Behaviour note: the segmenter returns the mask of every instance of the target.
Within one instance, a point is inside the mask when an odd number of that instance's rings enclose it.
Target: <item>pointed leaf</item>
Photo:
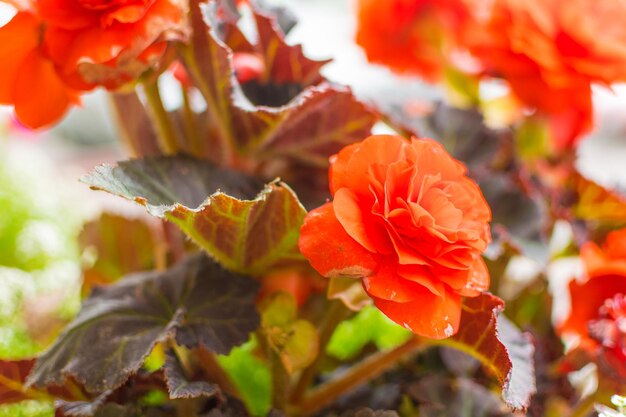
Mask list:
[[[195,255],[167,270],[138,274],[126,278],[111,286],[95,290],[84,303],[81,312],[56,341],[39,359],[29,379],[30,383],[38,387],[62,383],[71,376],[91,392],[101,392],[117,388],[139,369],[156,344],[174,338],[180,344],[190,347],[202,346],[219,353],[227,353],[232,347],[243,343],[260,322],[254,305],[258,284],[253,280],[226,272],[204,256]]]
[[[190,3],[194,31],[192,49],[185,51],[186,68],[207,102],[207,117],[211,130],[210,135],[234,144],[241,155],[252,155],[257,159],[272,159],[279,156],[311,165],[328,165],[327,158],[345,145],[361,139],[368,134],[376,118],[366,107],[355,99],[348,88],[336,87],[317,79],[320,63],[309,60],[305,62],[300,49],[285,45],[268,18],[258,14],[256,18],[259,34],[260,44],[256,46],[249,45],[241,48],[263,51],[262,56],[266,56],[267,77],[292,85],[295,79],[302,85],[310,84],[283,107],[256,106],[245,97],[235,79],[231,63],[232,51],[217,35],[215,28],[221,21],[216,13],[214,1],[210,1],[203,15],[199,0],[195,0]],[[269,61],[270,57],[277,59],[272,53],[275,49],[280,52],[278,61]],[[282,65],[283,60],[292,60],[289,66]]]
[[[221,394],[218,385],[205,381],[190,381],[185,374],[185,371],[174,353],[169,351],[166,358],[166,363],[164,367],[164,373],[169,394],[170,399],[186,399],[203,397],[208,398]]]
[[[276,85],[292,84],[298,86],[300,91],[307,86],[318,84],[324,79],[320,73],[321,68],[331,60],[318,61],[309,59],[304,55],[301,45],[290,45],[285,42],[283,32],[276,19],[268,14],[261,12],[253,6],[252,15],[255,24],[257,35],[256,43],[248,41],[235,22],[224,24],[224,41],[233,52],[238,53],[242,52],[256,54],[264,64],[264,73],[260,75],[258,82],[264,84],[270,83]],[[215,24],[215,16],[210,14],[210,9],[206,9],[209,14],[205,20]]]
[[[504,301],[488,293],[484,293],[479,296],[465,299],[458,333],[454,337],[436,342],[441,344],[454,347],[463,351],[478,359],[498,378],[503,388],[502,396],[506,403],[513,409],[525,409],[529,405],[531,397],[536,391],[533,354],[534,356],[534,347],[528,335],[521,332],[509,321],[503,316],[499,315],[504,306]]]
[[[298,249],[299,229],[306,212],[291,189],[281,182],[274,182],[266,186],[254,199],[248,200],[239,199],[256,195],[259,189],[258,182],[240,173],[216,168],[209,163],[182,156],[149,158],[122,162],[117,167],[105,166],[97,167],[96,171],[82,180],[95,189],[101,189],[145,205],[151,214],[171,220],[199,245],[228,269],[247,274],[263,274],[270,268],[300,262],[302,257]]]

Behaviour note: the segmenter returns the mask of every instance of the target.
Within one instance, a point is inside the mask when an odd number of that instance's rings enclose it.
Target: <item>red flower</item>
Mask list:
[[[182,0],[40,0],[10,3],[22,7],[14,18],[0,29],[0,57],[4,65],[0,68],[0,103],[14,105],[18,119],[27,126],[36,128],[51,124],[60,119],[70,105],[78,101],[79,91],[86,91],[98,86],[116,88],[130,81],[134,81],[142,74],[158,64],[165,50],[165,41],[183,38],[186,33],[185,16],[186,11]]]
[[[379,309],[390,318],[417,334],[434,338],[447,338],[458,331],[462,296],[474,297],[489,287],[489,275],[481,255],[490,240],[489,222],[491,217],[490,210],[477,185],[467,177],[465,167],[453,158],[437,143],[428,139],[415,139],[407,141],[401,137],[379,135],[349,146],[331,159],[330,180],[334,201],[312,211],[307,216],[301,229],[300,250],[318,272],[327,277],[348,276],[362,279],[364,288]]]
[[[606,363],[622,377],[626,377],[626,302],[625,298],[626,294],[626,228],[609,234],[602,248],[593,243],[586,243],[581,250],[581,256],[586,270],[586,281],[581,283],[574,281],[570,283],[571,309],[570,315],[558,329],[560,334],[570,333],[580,336],[580,346]]]
[[[446,64],[451,49],[456,43],[461,26],[469,16],[468,8],[462,0],[358,0],[357,5],[357,31],[356,42],[363,47],[370,61],[385,65],[396,71],[417,74],[429,80],[435,80],[439,78]]]

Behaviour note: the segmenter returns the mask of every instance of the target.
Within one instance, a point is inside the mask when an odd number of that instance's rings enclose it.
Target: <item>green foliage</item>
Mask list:
[[[72,316],[77,311],[77,290],[79,277],[76,235],[82,221],[81,210],[68,204],[70,192],[58,178],[45,155],[34,148],[0,142],[0,206],[2,210],[0,217],[0,281],[2,285],[0,292],[0,358],[21,358],[32,357],[42,348],[41,341],[34,341],[24,314],[24,302],[37,306],[37,298],[59,293],[59,299],[52,311],[41,313],[53,316]]]
[[[66,203],[64,198],[67,191],[55,184],[54,176],[46,158],[35,150],[25,150],[6,147],[0,143],[0,205],[2,212],[0,219],[0,265],[28,271],[34,271],[43,269],[55,262],[66,260],[75,261],[77,256],[77,249],[75,234],[81,222],[80,211]]]
[[[338,326],[329,343],[326,349],[327,353],[341,360],[350,359],[356,355],[369,343],[373,343],[380,349],[387,349],[395,347],[403,343],[411,337],[411,332],[393,322],[385,316],[379,310],[372,306],[367,306],[357,314],[354,318],[344,321]]]
[[[261,309],[261,325],[263,333],[272,349],[277,353],[284,367],[290,374],[306,367],[314,360],[318,353],[319,347],[319,338],[317,330],[311,322],[301,319],[297,320],[297,307],[295,299],[287,292],[278,292],[265,302]]]
[[[51,402],[31,401],[30,400],[18,403],[0,406],[0,417],[54,417],[54,407]]]
[[[221,355],[217,357],[220,364],[227,372],[241,395],[242,399],[250,413],[254,416],[265,416],[271,407],[271,376],[269,367],[254,354],[257,347],[256,339],[253,338],[243,345],[235,348],[227,355]]]

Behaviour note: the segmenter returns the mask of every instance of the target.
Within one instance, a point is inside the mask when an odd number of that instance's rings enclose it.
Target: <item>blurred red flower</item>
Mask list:
[[[570,282],[571,310],[570,315],[558,328],[560,334],[570,333],[580,336],[580,347],[594,354],[622,377],[626,377],[626,229],[609,233],[601,249],[594,243],[586,243],[581,250],[581,256],[586,270],[586,280],[582,282]]]
[[[455,45],[462,26],[470,14],[465,3],[460,0],[358,0],[357,5],[357,29],[356,42],[363,47],[370,61],[385,65],[398,72],[413,73],[433,82],[439,78],[449,59],[448,55]]]
[[[378,135],[346,147],[331,159],[330,180],[334,200],[310,212],[301,229],[300,250],[316,270],[326,277],[348,277],[362,278],[364,288],[379,309],[390,318],[417,334],[433,338],[445,338],[457,333],[461,311],[461,296],[477,296],[489,287],[489,274],[481,255],[490,241],[490,210],[477,185],[467,177],[465,167],[449,155],[440,144],[429,139],[414,139],[408,141],[398,136]]]
[[[86,91],[100,85],[111,89],[135,80],[146,71],[156,66],[164,53],[167,40],[183,39],[187,33],[185,4],[183,0],[39,0],[27,2],[8,1],[19,9],[15,17],[0,29],[0,57],[4,63],[0,73],[0,103],[14,105],[18,119],[28,127],[36,128],[51,124],[58,120],[71,104],[78,101],[78,91]]]

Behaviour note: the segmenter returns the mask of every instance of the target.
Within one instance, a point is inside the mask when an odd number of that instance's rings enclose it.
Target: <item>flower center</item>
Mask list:
[[[620,358],[626,360],[626,298],[624,294],[618,294],[611,298],[607,299],[598,311],[598,319],[589,322],[588,327],[590,336],[602,345]]]

